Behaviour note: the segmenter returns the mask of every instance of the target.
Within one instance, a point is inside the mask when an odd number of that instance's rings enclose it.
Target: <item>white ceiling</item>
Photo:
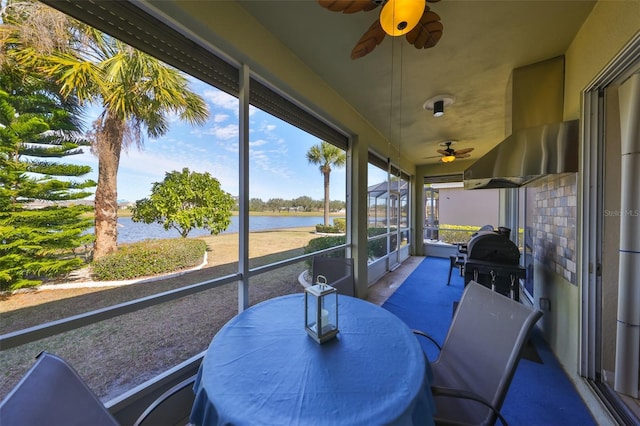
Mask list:
[[[355,61],[350,59],[351,50],[361,36],[377,18],[380,8],[367,12],[348,14],[328,11],[312,0],[284,1],[262,0],[239,0],[241,5],[349,102],[384,135],[390,135],[396,145],[400,139],[402,152],[418,164],[436,163],[438,159],[423,159],[437,154],[438,144],[445,140],[457,140],[456,148],[475,147],[471,159],[475,160],[505,138],[509,81],[512,69],[564,54],[595,2],[591,1],[520,1],[446,0],[428,4],[441,18],[444,28],[443,36],[434,48],[417,50],[402,37],[388,37],[368,55]],[[436,118],[422,108],[428,98],[441,94],[451,94],[456,102],[445,110],[445,116]],[[400,105],[400,83],[402,87],[402,109]],[[391,95],[392,75],[395,82]],[[401,117],[402,133],[398,131]]]

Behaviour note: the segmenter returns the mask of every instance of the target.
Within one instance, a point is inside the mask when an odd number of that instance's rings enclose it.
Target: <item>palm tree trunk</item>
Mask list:
[[[330,172],[323,172],[324,178],[324,225],[327,226],[329,225],[329,220],[330,198]]]
[[[98,136],[97,149],[99,161],[99,167],[98,179],[95,196],[95,237],[93,259],[96,260],[106,255],[117,251],[117,176],[123,139],[123,121],[107,116]]]

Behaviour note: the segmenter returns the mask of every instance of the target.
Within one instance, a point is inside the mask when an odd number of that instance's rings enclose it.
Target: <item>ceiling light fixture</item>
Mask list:
[[[379,19],[382,27],[387,34],[391,36],[400,36],[409,32],[417,25],[425,10],[426,0],[388,0],[381,10]]]
[[[441,161],[444,163],[448,163],[452,162],[457,158],[453,155],[446,155],[448,156],[443,156],[441,157]]]
[[[439,100],[434,103],[433,110],[433,114],[435,117],[439,117],[443,115],[444,115],[444,102],[443,100]]]
[[[440,117],[444,115],[444,107],[450,105],[451,105],[455,102],[455,98],[450,95],[438,95],[431,98],[427,99],[423,105],[423,108],[428,111],[433,111],[433,115],[436,117]]]

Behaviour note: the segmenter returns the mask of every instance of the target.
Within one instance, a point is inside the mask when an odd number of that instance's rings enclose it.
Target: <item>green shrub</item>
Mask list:
[[[452,244],[459,243],[464,243],[468,242],[473,234],[481,228],[479,226],[457,225],[441,224],[439,227],[438,236],[441,241]]]
[[[304,247],[304,253],[307,254],[344,244],[346,243],[346,236],[341,235],[339,236],[325,236],[313,239]],[[387,246],[387,242],[386,238],[382,238],[368,242],[368,258],[373,259],[381,257],[386,254]],[[368,228],[368,236],[370,237],[384,234],[388,231],[386,227]],[[344,250],[339,250],[326,255],[330,257],[344,257],[345,255]],[[397,241],[397,235],[393,234],[391,237],[392,248]],[[312,262],[308,259],[305,263],[309,272],[311,272]]]
[[[317,224],[315,228],[317,233],[339,233],[338,229],[334,226],[330,225]]]
[[[95,280],[104,281],[130,279],[170,272],[192,267],[201,263],[207,247],[205,240],[190,238],[174,238],[176,239],[149,240],[121,246],[117,252],[93,262],[91,266],[93,276]]]
[[[304,253],[306,254],[329,248],[344,244],[346,243],[346,236],[342,235],[337,236],[325,236],[312,239],[307,244],[304,248]],[[336,251],[338,252],[331,253],[331,257],[344,257],[344,253],[340,254],[342,255],[335,254],[341,251]]]
[[[312,239],[308,243],[304,248],[304,253],[307,254],[344,244],[346,243],[346,236],[342,235],[338,236],[325,236]],[[344,250],[338,250],[327,255],[329,257],[344,257],[345,255]],[[312,264],[312,260],[306,260],[305,263],[308,271],[311,272]]]
[[[369,241],[368,246],[368,255],[369,259],[376,259],[385,256],[387,253],[387,238],[380,238],[375,240]],[[369,227],[368,230],[368,237],[372,237],[383,234],[387,233],[387,227]],[[390,244],[393,249],[397,242],[397,234],[393,233],[395,231],[395,227],[391,227],[389,232],[392,232]]]
[[[345,233],[346,227],[346,222],[345,220],[344,224],[338,225],[339,224],[329,225],[317,224],[316,227],[316,232],[319,233],[336,234],[340,234]]]
[[[346,243],[346,236],[341,235],[339,236],[325,236],[313,239],[304,247],[304,253],[306,254],[341,245]],[[382,238],[368,242],[368,259],[375,259],[386,255],[387,247],[387,238]],[[387,233],[387,227],[370,227],[368,230],[368,237],[371,237]],[[330,257],[345,257],[344,250],[339,250],[326,255]],[[394,247],[397,241],[397,234],[391,234],[391,246]],[[308,272],[311,272],[312,263],[310,259],[305,262]],[[390,231],[392,232],[396,229],[392,227]]]
[[[333,234],[340,234],[346,232],[346,218],[333,218],[333,225],[329,225],[319,224],[316,225],[316,233]]]

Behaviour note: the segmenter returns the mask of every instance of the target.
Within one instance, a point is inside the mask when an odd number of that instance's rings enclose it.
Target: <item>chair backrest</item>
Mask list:
[[[471,280],[466,287],[455,314],[438,359],[432,363],[434,378],[433,385],[461,389],[472,392],[489,402],[496,410],[500,410],[518,364],[522,350],[535,324],[542,315],[540,311],[533,309],[508,298]],[[490,409],[471,401],[454,398],[445,397],[436,399],[438,417],[442,417],[469,424],[493,424],[496,420],[495,415]]]
[[[186,379],[165,392],[149,406],[137,420],[133,426],[171,426],[188,423],[191,410],[195,400],[195,395],[193,388],[196,377],[195,375]]]
[[[11,391],[0,404],[0,424],[15,426],[48,425],[83,426],[87,425],[98,426],[118,426],[118,423],[78,374],[64,359],[43,351],[37,358],[36,362],[15,387]]]
[[[335,258],[323,256],[314,256],[312,264],[312,271],[313,283],[317,282],[317,276],[322,275],[327,279],[327,283],[337,289],[337,293],[355,297],[355,284],[353,272],[353,259],[349,258]]]

